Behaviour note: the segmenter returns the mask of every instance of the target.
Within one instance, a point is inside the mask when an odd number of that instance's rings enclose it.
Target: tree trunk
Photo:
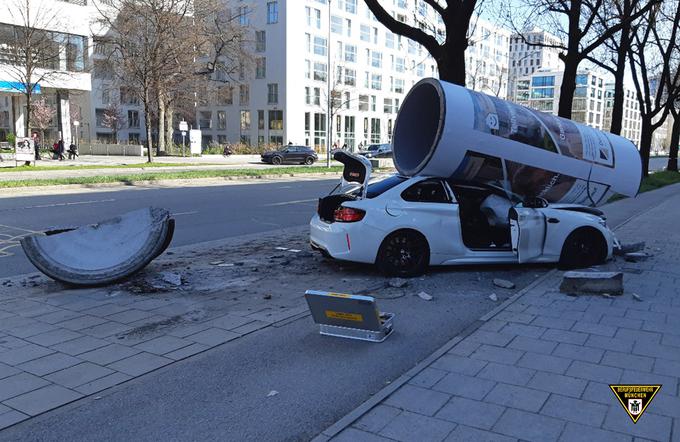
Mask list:
[[[620,135],[622,128],[622,121],[624,113],[624,79],[626,67],[627,52],[630,46],[631,37],[630,32],[630,21],[622,27],[618,51],[617,50],[616,70],[614,76],[615,81],[614,94],[614,98],[612,110],[612,117],[610,129],[610,133]],[[630,0],[626,0],[624,8],[624,16],[629,16],[630,12]]]
[[[453,37],[445,43],[437,57],[435,57],[437,63],[439,78],[444,81],[463,86],[467,85],[466,84],[465,57],[465,51],[468,45],[464,31],[462,37],[459,35]]]
[[[173,133],[174,135],[173,124],[173,108],[172,104],[168,104],[166,111],[165,119],[166,121],[165,125],[166,131],[166,135],[165,143],[168,148],[172,148],[174,146]]]
[[[158,129],[157,152],[157,156],[161,152],[165,152],[165,118],[166,106],[164,98],[162,94],[163,93],[159,93],[157,98],[158,100]]]
[[[667,171],[678,171],[678,151],[680,140],[680,112],[677,113],[673,113],[674,123],[673,125],[669,151],[669,157],[667,167]]]
[[[26,87],[27,93],[25,94],[26,100],[26,110],[24,130],[24,136],[29,137],[31,132],[30,126],[31,108],[31,101],[32,89],[29,83]],[[30,166],[32,162],[26,161],[24,166]]]
[[[560,96],[558,110],[558,116],[569,119],[571,120],[574,95],[576,87],[576,81],[578,66],[578,56],[575,54],[567,54],[565,61],[565,67],[560,92]]]
[[[149,104],[150,98],[148,87],[146,87],[144,91],[144,102],[145,122],[145,126],[147,141],[146,139],[148,162],[151,163],[152,161],[152,144],[151,125],[152,125],[150,112],[150,108]]]
[[[650,118],[646,117],[641,117],[642,121],[641,131],[640,146],[640,154],[642,162],[642,167],[643,177],[648,177],[649,161],[653,131],[652,124]]]

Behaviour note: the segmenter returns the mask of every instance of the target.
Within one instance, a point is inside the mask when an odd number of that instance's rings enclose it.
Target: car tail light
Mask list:
[[[362,220],[365,215],[365,211],[359,209],[355,209],[346,207],[338,207],[334,212],[334,220],[337,222],[356,222]]]

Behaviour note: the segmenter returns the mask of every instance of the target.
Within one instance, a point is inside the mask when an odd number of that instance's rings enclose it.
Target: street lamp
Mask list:
[[[330,168],[331,164],[330,154],[331,155],[332,131],[332,120],[331,105],[332,101],[331,92],[331,75],[332,77],[331,61],[331,0],[328,0],[328,30],[327,53],[327,126],[327,159],[327,167]]]

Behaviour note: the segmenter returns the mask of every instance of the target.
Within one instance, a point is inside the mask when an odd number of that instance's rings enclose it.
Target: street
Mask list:
[[[60,226],[72,226],[93,223],[136,209],[151,206],[169,209],[176,219],[176,228],[171,247],[193,244],[224,238],[306,224],[315,210],[317,198],[328,193],[336,183],[337,179],[325,180],[289,179],[276,182],[237,184],[207,187],[165,188],[134,188],[119,190],[62,195],[37,196],[0,199],[0,238],[4,243],[0,242],[0,277],[27,273],[36,271],[24,255],[16,241],[8,245],[8,238]]]
[[[196,356],[24,422],[0,433],[1,440],[23,439],[28,434],[39,440],[187,440],[276,440],[309,439],[353,409],[470,325],[496,305],[479,293],[489,289],[491,278],[500,277],[512,280],[520,290],[552,267],[546,266],[477,266],[433,270],[423,279],[434,282],[432,293],[437,301],[429,303],[411,295],[380,300],[381,309],[396,313],[397,335],[380,345],[320,337],[309,316],[266,328]],[[2,224],[37,230],[50,225],[89,222],[149,204],[170,208],[177,215],[178,227],[174,246],[193,244],[223,237],[275,230],[306,223],[313,209],[316,196],[329,190],[336,180],[294,181],[199,188],[133,190],[76,195],[12,199],[3,204]],[[640,201],[627,199],[605,207],[611,225],[615,226],[661,202],[665,197],[662,191]],[[15,256],[1,258],[11,263],[13,273],[32,271],[17,248]]]

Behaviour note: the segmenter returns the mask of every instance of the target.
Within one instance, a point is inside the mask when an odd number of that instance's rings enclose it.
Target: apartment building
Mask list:
[[[608,130],[609,126],[605,122],[606,84],[605,76],[593,70],[580,70],[576,79],[576,88],[573,101],[572,120],[586,124],[597,129]],[[563,71],[538,69],[532,74],[517,78],[513,100],[519,104],[548,113],[557,114],[563,75]]]
[[[511,35],[510,31],[499,27],[486,20],[479,18],[473,18],[471,26],[472,31],[469,40],[469,46],[466,52],[466,87],[484,93],[506,99],[509,91],[509,52]]]
[[[88,113],[89,92],[91,88],[91,78],[87,71],[89,55],[89,22],[90,12],[85,0],[30,0],[27,13],[26,1],[7,0],[0,3],[0,140],[5,140],[11,132],[21,137],[40,132],[32,123],[30,128],[26,128],[27,104],[23,93],[26,89],[25,68],[21,58],[22,48],[21,34],[28,27],[33,29],[34,38],[32,48],[40,54],[30,82],[33,86],[34,100],[43,98],[54,107],[56,113],[45,132],[46,141],[50,144],[61,137],[67,144],[75,138],[75,120]]]
[[[560,39],[549,33],[538,28],[534,28],[528,31],[518,34],[513,34],[510,39],[509,50],[509,61],[510,59],[508,86],[508,95],[512,98],[516,93],[515,89],[518,78],[528,76],[540,69],[547,70],[559,70],[561,66],[559,55],[560,50],[555,47],[561,45]]]
[[[637,145],[639,145],[640,138],[641,124],[639,108],[639,104],[637,99],[635,90],[628,87],[624,87],[624,109],[621,132],[621,136],[627,138]],[[605,85],[605,104],[604,127],[608,131],[611,125],[612,112],[612,108],[614,100],[614,83],[610,82]]]

